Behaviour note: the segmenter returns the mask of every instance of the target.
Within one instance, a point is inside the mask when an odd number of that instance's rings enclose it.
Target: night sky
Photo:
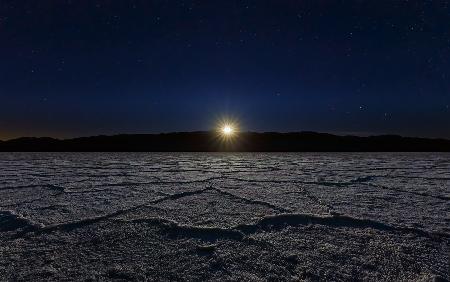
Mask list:
[[[450,4],[446,1],[262,1],[43,1],[0,1],[0,140],[21,136],[42,136],[65,137],[125,133],[147,133],[207,130],[214,128],[220,119],[227,118],[238,120],[242,131],[315,131],[356,135],[386,134],[450,138]]]

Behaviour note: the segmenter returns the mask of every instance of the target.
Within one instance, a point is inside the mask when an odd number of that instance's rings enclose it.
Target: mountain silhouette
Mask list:
[[[450,152],[450,140],[421,138],[403,137],[395,135],[385,135],[364,137],[352,136],[341,136],[324,133],[308,132],[294,132],[288,133],[266,132],[262,133],[248,132],[241,132],[232,137],[227,139],[220,137],[218,132],[186,132],[151,134],[125,134],[109,136],[97,136],[66,139],[24,137],[0,142],[0,151],[71,151],[75,152],[92,151],[106,152],[119,151],[151,151],[155,152],[182,151],[190,152],[194,151],[215,152],[226,151],[249,152],[298,152],[315,151],[320,152],[331,151],[354,152],[369,151],[373,152],[396,151],[402,152],[411,151],[427,151]]]

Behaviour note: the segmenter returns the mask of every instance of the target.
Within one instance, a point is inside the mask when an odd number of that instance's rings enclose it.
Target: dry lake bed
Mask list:
[[[450,281],[450,154],[440,153],[0,153],[0,281],[59,281],[63,280],[86,281],[172,281],[176,280],[265,281],[369,280],[374,281]]]

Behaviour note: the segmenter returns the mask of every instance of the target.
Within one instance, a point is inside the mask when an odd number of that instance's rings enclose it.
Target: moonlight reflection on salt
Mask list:
[[[448,220],[450,193],[450,154],[391,153],[134,153],[0,153],[0,274],[3,280],[112,280],[254,280],[269,279],[286,281],[297,280],[345,280],[351,278],[373,280],[431,280],[436,278],[449,279],[449,253],[450,225]]]

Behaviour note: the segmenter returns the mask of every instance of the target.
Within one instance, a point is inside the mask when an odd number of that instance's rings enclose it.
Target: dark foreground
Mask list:
[[[310,132],[276,133],[267,133],[241,132],[230,138],[225,138],[216,132],[183,132],[179,133],[155,134],[142,134],[86,137],[62,140],[50,138],[20,138],[7,141],[0,141],[0,151],[9,152],[129,152],[220,152],[224,151],[245,152],[450,152],[450,140],[442,139],[413,138],[390,135],[364,137],[352,136],[339,136],[330,134]]]
[[[255,281],[377,280],[392,281],[449,281],[450,204],[450,154],[426,153],[295,154],[269,153],[134,153],[0,153],[0,280],[57,281],[63,280],[120,281],[214,280]]]

